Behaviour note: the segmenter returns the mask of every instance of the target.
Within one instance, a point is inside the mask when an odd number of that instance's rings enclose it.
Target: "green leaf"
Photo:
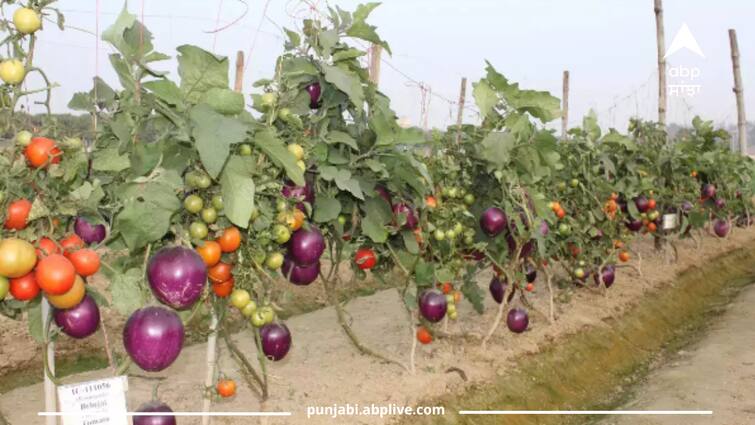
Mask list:
[[[116,227],[120,232],[129,250],[134,251],[162,238],[169,231],[171,218],[181,207],[181,202],[177,199],[174,189],[167,185],[155,181],[144,184],[131,184],[124,187],[121,194],[121,198],[124,204],[123,208],[116,217]]]
[[[325,223],[337,219],[342,209],[341,203],[335,198],[328,196],[317,196],[314,207],[314,221],[320,223]]]
[[[371,3],[363,4],[359,5],[353,15],[353,22],[346,31],[346,34],[351,37],[357,38],[383,46],[389,54],[392,54],[389,46],[385,41],[381,40],[376,31],[376,27],[368,24],[365,22],[369,15],[381,3],[375,2]]]
[[[223,171],[220,182],[224,204],[224,212],[227,218],[234,224],[242,228],[247,228],[249,224],[254,208],[255,186],[252,176],[255,166],[254,160],[249,157],[243,157],[233,155],[229,160]]]
[[[226,57],[217,56],[196,46],[188,45],[183,45],[176,48],[179,52],[178,61],[178,72],[181,79],[181,83],[180,87],[186,98],[192,103],[198,103],[203,93],[212,88],[228,88],[229,85],[228,76],[229,65]]]
[[[183,94],[177,85],[172,81],[165,79],[157,80],[145,82],[141,85],[146,89],[150,91],[167,104],[179,107],[183,107],[184,101]]]
[[[127,154],[120,155],[116,147],[113,147],[95,151],[92,161],[92,169],[98,171],[119,172],[130,168],[131,164],[129,157]]]
[[[115,47],[120,52],[125,55],[129,54],[133,50],[133,46],[129,46],[128,42],[124,39],[124,35],[127,29],[132,28],[136,22],[136,16],[128,12],[126,3],[124,6],[114,23],[103,32],[101,38]]]
[[[499,100],[498,96],[491,86],[484,80],[481,80],[473,85],[473,96],[482,116],[485,117],[492,111],[497,104]]]
[[[141,285],[143,281],[143,276],[140,268],[132,268],[122,273],[115,273],[109,272],[108,275],[110,282],[108,289],[111,295],[113,308],[122,315],[127,317],[136,310],[142,307],[146,301]]]
[[[346,94],[357,109],[361,111],[363,109],[365,96],[359,76],[354,72],[344,68],[337,66],[322,64],[325,80],[336,86],[340,90]]]
[[[355,150],[359,150],[356,140],[347,133],[341,131],[333,130],[328,133],[325,138],[325,141],[330,144],[338,144],[338,143],[347,145]]]
[[[33,221],[40,218],[47,217],[50,215],[50,211],[39,196],[37,196],[32,203],[32,206],[28,216],[27,221]]]
[[[388,232],[386,226],[392,219],[392,213],[388,204],[381,198],[370,198],[364,203],[363,208],[365,216],[361,223],[362,232],[370,238],[374,243],[384,243],[388,237]]]
[[[338,43],[339,39],[338,32],[336,29],[331,29],[320,32],[318,36],[318,41],[322,50],[322,55],[326,57],[330,56],[332,50],[334,46]]]
[[[44,343],[43,328],[43,322],[40,299],[38,296],[36,299],[30,302],[27,311],[27,323],[30,336],[38,343]]]
[[[341,169],[331,166],[323,166],[320,171],[323,179],[327,181],[334,181],[337,187],[341,190],[350,192],[354,196],[363,201],[364,197],[359,181],[353,178],[351,172],[345,169]]]
[[[598,124],[597,116],[594,110],[591,109],[588,113],[583,119],[583,129],[587,135],[588,139],[594,142],[598,140],[601,136],[601,130]]]
[[[242,112],[244,109],[245,104],[243,95],[241,93],[225,88],[211,88],[201,97],[201,101],[208,104],[214,110],[219,113],[226,115],[236,115]]]
[[[475,310],[478,314],[482,314],[484,310],[484,293],[481,289],[476,283],[473,278],[465,279],[463,284],[460,289],[465,299],[471,303]]]
[[[366,52],[353,48],[347,48],[349,49],[339,50],[337,52],[333,53],[332,58],[333,62],[337,62],[342,61],[353,59],[366,55]]]
[[[434,285],[435,281],[435,273],[434,264],[423,260],[419,260],[416,265],[414,270],[415,274],[415,280],[419,288],[420,287],[428,287]]]
[[[253,141],[272,161],[285,170],[288,177],[297,186],[305,186],[303,171],[299,167],[295,156],[289,152],[284,143],[276,135],[273,129],[267,128],[257,132],[254,137]]]
[[[418,255],[420,251],[419,250],[419,245],[413,232],[409,230],[402,230],[402,237],[407,251],[411,254]]]
[[[247,126],[237,119],[226,117],[214,111],[207,104],[200,104],[191,109],[190,116],[194,125],[192,134],[203,165],[212,178],[216,178],[221,172],[230,152],[230,146],[245,141],[247,134]]]
[[[502,167],[509,163],[511,158],[510,154],[516,143],[516,139],[509,133],[499,132],[490,132],[482,141],[480,147],[480,157],[497,166]]]
[[[297,32],[284,28],[284,32],[285,32],[288,38],[288,40],[286,44],[286,48],[288,49],[292,49],[297,47],[301,44],[301,40],[300,36]]]

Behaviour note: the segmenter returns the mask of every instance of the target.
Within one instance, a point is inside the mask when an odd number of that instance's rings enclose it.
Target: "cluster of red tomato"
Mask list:
[[[233,253],[238,249],[241,243],[241,233],[238,228],[231,226],[222,231],[221,235],[216,240],[208,240],[202,241],[196,249],[197,253],[201,256],[208,269],[208,277],[212,283],[213,292],[219,297],[224,298],[229,296],[233,290],[234,286],[234,280],[232,272],[233,265],[221,260],[223,253]]]

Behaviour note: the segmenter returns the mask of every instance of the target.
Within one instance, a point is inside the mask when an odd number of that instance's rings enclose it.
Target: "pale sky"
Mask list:
[[[394,55],[384,59],[405,74],[430,86],[435,94],[456,101],[462,75],[474,82],[482,76],[486,58],[511,80],[520,82],[522,87],[548,91],[560,98],[562,70],[571,71],[570,123],[577,124],[590,108],[596,109],[602,125],[625,129],[629,116],[656,118],[657,89],[655,27],[652,0],[387,0],[373,12],[370,20],[393,49]],[[245,75],[246,91],[251,91],[251,81],[272,75],[274,59],[282,51],[283,35],[273,22],[291,28],[297,26],[295,17],[307,17],[311,13],[306,3],[299,0],[268,0],[267,19],[262,20],[265,0],[247,0],[248,12],[238,23],[215,35],[207,31],[226,25],[242,14],[245,8],[240,0],[131,0],[129,9],[141,16],[154,35],[157,50],[175,57],[175,46],[191,43],[219,54],[234,57],[237,50],[248,52],[254,46]],[[747,0],[664,0],[667,47],[683,23],[687,23],[706,58],[683,50],[669,58],[671,66],[698,67],[701,76],[695,81],[675,79],[671,83],[700,84],[700,93],[693,97],[671,97],[669,122],[688,123],[696,113],[717,122],[734,123],[736,114],[727,28],[737,28],[740,44],[747,111],[755,119],[755,2]],[[73,92],[91,89],[91,77],[98,74],[114,86],[118,83],[106,57],[112,52],[103,41],[97,54],[94,35],[71,29],[61,32],[48,22],[40,38],[36,62],[47,71],[52,80],[62,85],[54,91],[53,108],[62,113]],[[421,90],[384,62],[380,82],[381,90],[390,96],[399,117],[407,117],[414,125],[421,125]],[[65,13],[67,25],[95,32],[97,24],[97,0],[59,0],[57,6]],[[444,128],[455,121],[456,107],[433,95],[429,107],[429,126]],[[100,32],[113,22],[124,3],[119,0],[100,0],[99,26]],[[331,0],[330,4],[351,10],[360,2]],[[161,67],[175,74],[175,62],[169,61]],[[326,0],[308,0],[324,11]],[[472,111],[464,115],[467,122],[478,121]],[[258,26],[262,29],[253,43]],[[467,97],[471,103],[471,85]]]

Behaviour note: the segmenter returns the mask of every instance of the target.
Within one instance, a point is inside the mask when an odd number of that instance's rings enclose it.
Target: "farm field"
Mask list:
[[[143,2],[134,12],[128,2],[101,27],[102,3],[96,2],[93,33],[66,22],[65,13],[87,14],[87,10],[67,9],[54,0],[7,1],[0,5],[0,50],[0,226],[0,425],[39,423],[47,425],[304,424],[495,424],[653,423],[658,408],[671,424],[690,417],[745,424],[752,412],[743,402],[752,396],[750,344],[745,337],[755,273],[755,162],[749,152],[741,51],[735,28],[727,31],[733,87],[729,125],[696,114],[671,124],[679,68],[666,59],[681,50],[705,57],[686,23],[667,47],[662,0],[652,1],[657,45],[657,106],[650,117],[636,113],[617,126],[614,104],[610,126],[591,108],[579,120],[569,119],[570,72],[564,70],[561,97],[509,77],[510,63],[482,59],[475,79],[462,78],[458,102],[436,93],[453,111],[445,128],[429,127],[431,86],[414,80],[387,61],[401,39],[389,42],[373,21],[385,4],[334,5],[305,1],[282,7],[294,24],[283,28],[263,8],[256,36],[266,21],[277,29],[278,51],[267,73],[248,82],[243,50],[233,58],[217,54],[217,36],[211,49],[188,42],[167,47],[148,26]],[[43,66],[40,47],[54,31],[94,34],[96,71],[86,89],[74,92],[60,113],[58,66]],[[383,63],[422,89],[420,125],[397,113],[404,99],[389,96],[379,78]],[[220,3],[214,35],[241,23],[250,6],[246,13],[222,27]]]

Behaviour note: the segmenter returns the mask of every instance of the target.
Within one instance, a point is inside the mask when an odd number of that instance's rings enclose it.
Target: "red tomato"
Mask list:
[[[222,250],[222,252],[228,253],[236,251],[239,247],[241,243],[241,233],[238,228],[232,226],[225,229],[221,235],[217,240],[217,242]],[[295,211],[299,211],[298,209]]]
[[[85,243],[83,241],[77,234],[72,234],[62,240],[61,240],[60,244],[63,249],[63,254],[67,257],[73,252],[85,247]]]
[[[54,254],[60,254],[60,249],[56,243],[51,239],[46,237],[42,237],[37,243],[38,247],[37,251],[37,256],[41,258],[47,256]]]
[[[27,225],[27,220],[32,207],[32,203],[25,199],[20,199],[10,203],[8,207],[6,219],[4,226],[6,229],[15,230],[23,230]]]
[[[231,278],[223,282],[217,283],[213,283],[212,286],[213,291],[217,296],[221,298],[225,298],[229,296],[233,290],[234,286],[234,280],[235,279]]]
[[[428,344],[432,342],[433,340],[433,336],[425,327],[421,326],[417,329],[416,336],[416,337],[419,342],[423,344]]]
[[[375,266],[377,262],[377,258],[373,250],[369,248],[361,248],[356,252],[354,260],[358,267],[363,270],[367,270],[371,269]]]
[[[217,382],[216,389],[219,395],[224,398],[232,397],[236,392],[236,384],[234,380],[228,379],[222,379]]]
[[[59,254],[53,254],[42,259],[38,262],[35,271],[35,278],[40,288],[47,293],[55,295],[60,295],[69,291],[75,282],[76,272],[74,265],[66,258]]]
[[[223,262],[219,262],[219,263],[212,267],[208,271],[208,277],[211,282],[215,283],[219,283],[224,282],[232,278],[232,265]]]
[[[30,165],[34,168],[38,168],[46,166],[50,163],[55,164],[59,163],[61,151],[56,145],[55,141],[42,137],[36,137],[31,140],[29,145],[25,148],[24,153]]]
[[[10,279],[10,293],[16,300],[23,301],[28,301],[34,299],[40,293],[40,288],[37,283],[33,271],[23,276],[16,278]]]
[[[657,204],[656,200],[652,198],[648,200],[648,208],[649,210],[653,210],[656,208]]]
[[[196,249],[197,253],[201,256],[205,264],[209,267],[215,266],[220,261],[222,253],[221,246],[218,242],[214,241],[204,241],[200,247],[199,245]]]
[[[442,284],[442,290],[443,294],[449,294],[453,290],[453,286],[451,283],[447,282]]]
[[[87,248],[73,252],[67,257],[73,265],[77,273],[83,277],[87,277],[93,275],[98,272],[101,264],[99,255],[94,250]]]

